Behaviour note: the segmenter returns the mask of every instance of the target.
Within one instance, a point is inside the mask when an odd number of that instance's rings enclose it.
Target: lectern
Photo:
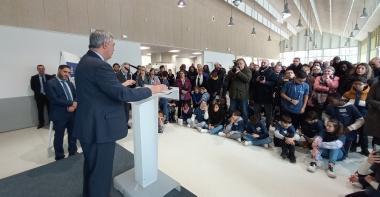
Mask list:
[[[162,172],[158,170],[158,104],[159,98],[166,98],[178,100],[179,98],[179,92],[178,88],[173,88],[164,92],[155,94],[148,98],[137,102],[132,102],[132,120],[134,144],[134,168],[119,175],[114,178],[114,187],[125,196],[138,197],[159,197],[163,196],[174,189],[180,190],[180,184]]]

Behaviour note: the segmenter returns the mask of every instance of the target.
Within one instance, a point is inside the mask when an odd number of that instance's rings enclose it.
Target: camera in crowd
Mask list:
[[[260,75],[259,77],[259,81],[264,81],[265,80],[265,76],[264,75]]]
[[[233,63],[234,64],[231,70],[233,72],[231,73],[235,73],[239,70],[238,69],[240,70],[240,68],[237,61],[234,60]]]

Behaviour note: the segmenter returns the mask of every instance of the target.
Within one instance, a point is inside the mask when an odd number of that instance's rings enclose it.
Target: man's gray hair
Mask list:
[[[103,31],[104,30],[96,30],[90,34],[89,43],[89,48],[97,48],[101,47],[102,44],[109,42],[113,39],[113,37],[112,33]]]

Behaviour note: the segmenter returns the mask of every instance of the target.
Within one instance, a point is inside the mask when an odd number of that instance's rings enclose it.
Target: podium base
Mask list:
[[[157,181],[151,184],[144,188],[139,185],[135,180],[134,168],[131,169],[115,177],[114,178],[114,188],[120,192],[125,197],[163,197],[172,190],[175,189],[180,192],[181,187],[179,183],[164,173],[159,170],[158,173]]]

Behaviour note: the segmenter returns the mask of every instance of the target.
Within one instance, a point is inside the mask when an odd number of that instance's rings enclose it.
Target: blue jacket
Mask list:
[[[250,121],[249,121],[246,126],[246,129],[247,133],[254,134],[256,134],[260,136],[256,139],[264,139],[268,137],[269,137],[266,126],[260,121],[258,123],[254,124]]]
[[[194,93],[190,96],[192,97],[192,101],[196,104],[200,104],[202,98],[202,94],[200,93]]]
[[[74,112],[69,112],[68,113],[67,108],[72,105],[75,100],[76,102],[76,94],[74,85],[70,82],[68,82],[68,84],[70,88],[73,100],[73,101],[72,101],[68,100],[65,93],[60,81],[56,78],[54,78],[48,81],[47,82],[47,91],[46,91],[49,101],[50,108],[49,111],[49,119],[53,121],[66,120],[70,118],[74,115]]]
[[[206,111],[200,109],[200,107],[197,107],[194,111],[195,119],[199,122],[207,121],[208,117],[206,120],[204,116]]]
[[[128,110],[124,107],[126,102],[138,101],[149,97],[153,94],[149,88],[139,88],[133,89],[128,87],[124,87],[118,80],[111,66],[100,58],[95,52],[89,50],[81,59],[76,69],[75,75],[75,79],[77,91],[77,95],[78,107],[76,112],[73,135],[82,142],[87,143],[102,143],[113,142],[126,136],[128,131]]]
[[[295,136],[296,131],[293,125],[292,125],[289,127],[287,129],[282,127],[280,123],[276,123],[274,127],[275,127],[275,137],[280,138],[278,139],[283,139],[285,137],[291,138]]]
[[[233,124],[229,123],[226,127],[225,130],[228,131],[236,131],[243,132],[244,130],[244,120],[240,117],[239,117],[237,122],[235,123],[231,123]]]

